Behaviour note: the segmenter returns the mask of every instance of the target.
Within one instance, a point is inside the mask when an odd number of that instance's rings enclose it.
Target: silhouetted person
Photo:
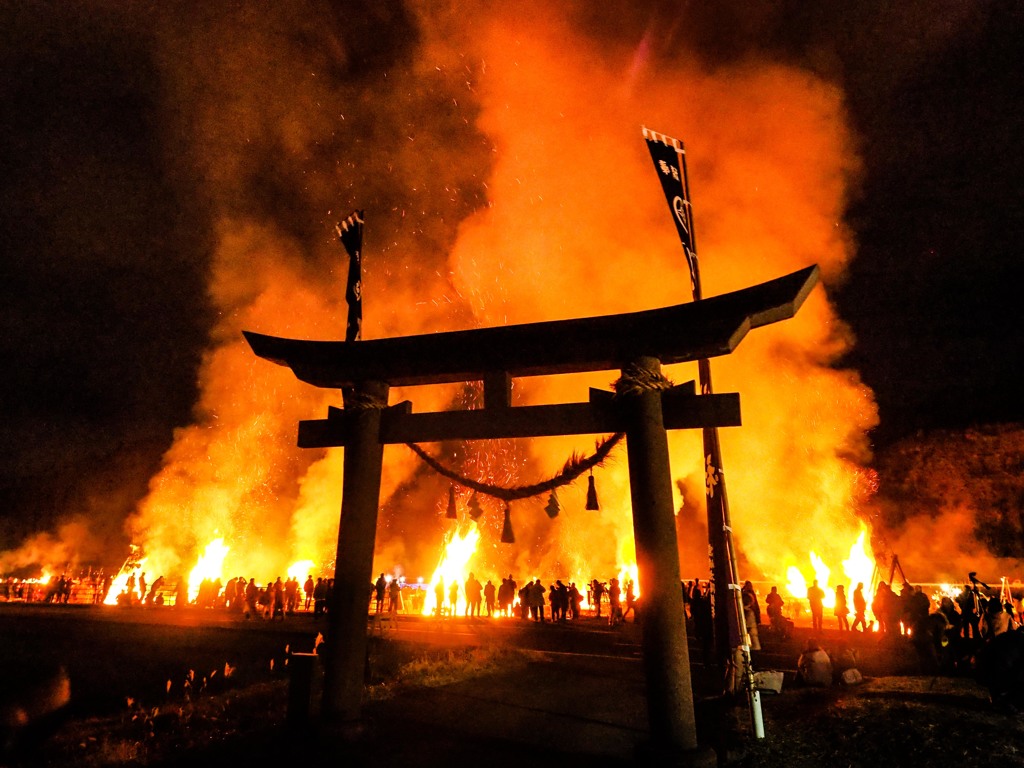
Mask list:
[[[435,586],[435,592],[436,614],[439,618],[445,613],[445,590],[443,577],[439,577],[438,582]]]
[[[304,609],[309,612],[313,599],[313,594],[315,587],[315,583],[311,574],[309,574],[303,586],[304,598]]]
[[[457,582],[453,581],[449,587],[448,590],[450,606],[450,615],[454,617],[457,616],[457,604],[459,588]]]
[[[867,632],[866,615],[867,604],[863,592],[864,587],[863,583],[858,583],[853,596],[853,603],[855,618],[850,630],[856,630],[859,625],[862,632]]]
[[[487,616],[489,617],[493,615],[495,607],[496,590],[492,582],[488,580],[483,589],[484,598]]]
[[[636,600],[634,583],[631,579],[626,581],[626,608],[622,615],[623,623],[627,615],[633,613],[634,622],[636,622]]]
[[[835,606],[834,613],[838,620],[838,627],[840,631],[848,631],[850,627],[848,620],[848,612],[849,614],[847,599],[844,585],[839,584],[836,588],[835,597]]]
[[[614,626],[620,622],[622,613],[620,601],[621,599],[621,590],[617,578],[612,578],[609,583],[608,591],[609,599],[609,624]]]
[[[149,590],[146,600],[147,603],[152,604],[156,598],[158,591],[163,587],[165,580],[163,575],[161,575],[153,582]]]
[[[279,576],[270,588],[271,592],[271,605],[272,609],[271,616],[271,621],[279,616],[283,622],[285,618],[285,600],[284,587]]]
[[[470,572],[464,586],[464,590],[466,597],[466,615],[479,617],[480,613],[481,595],[482,587],[479,581],[475,579],[474,573]]]
[[[784,600],[778,592],[777,586],[772,586],[769,593],[766,597],[766,608],[769,621],[769,625],[774,632],[782,637],[787,636],[784,619],[782,611],[784,604]]]
[[[568,590],[568,594],[570,618],[577,621],[580,615],[580,608],[583,598],[574,582],[570,582]]]
[[[591,585],[593,601],[596,611],[596,618],[601,618],[601,610],[602,598],[605,591],[605,585],[596,579],[594,579]]]
[[[325,612],[327,601],[327,582],[322,578],[317,578],[316,582],[313,589],[313,608],[314,616],[318,617]]]
[[[761,624],[761,612],[759,602],[756,591],[751,581],[746,580],[741,588],[744,596],[748,594],[750,595],[753,617],[754,618],[753,625],[757,626]]]
[[[387,584],[384,574],[381,572],[374,584],[375,606],[375,612],[378,614],[383,613],[386,588]]]
[[[695,633],[701,646],[703,660],[706,666],[712,662],[714,632],[713,619],[710,595],[703,592],[698,581],[691,595],[691,615],[693,620]]]
[[[979,591],[975,584],[965,584],[965,587],[957,599],[960,608],[962,635],[964,639],[980,640],[980,631],[979,627],[981,615],[981,603]]]
[[[258,602],[260,590],[254,577],[246,585],[244,589],[244,598],[245,604],[244,615],[246,620],[251,619],[253,615],[258,615]]]
[[[823,627],[823,602],[825,595],[824,591],[818,586],[818,581],[814,580],[811,586],[807,591],[807,597],[812,617],[812,629],[816,631],[822,631]]]
[[[398,613],[402,606],[401,586],[398,579],[392,579],[388,587],[388,613],[393,616]]]

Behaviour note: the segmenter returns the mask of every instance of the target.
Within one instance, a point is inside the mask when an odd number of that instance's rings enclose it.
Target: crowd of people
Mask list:
[[[463,583],[453,579],[446,585],[442,577],[434,585],[434,605],[432,613],[438,617],[458,616],[460,603],[465,617],[514,616],[539,623],[576,621],[582,617],[585,611],[612,625],[623,623],[631,615],[636,622],[639,605],[634,583],[627,579],[624,586],[614,577],[605,582],[593,577],[582,591],[574,581],[557,579],[545,585],[538,577],[520,586],[511,573],[497,585],[490,579],[482,585],[472,572]],[[381,594],[383,573],[375,584],[375,594]]]
[[[246,619],[280,620],[300,612],[310,612],[316,617],[326,612],[334,579],[315,578],[310,574],[302,584],[296,577],[281,578],[261,584],[255,578],[235,577],[222,584],[221,579],[203,579],[192,596],[187,579],[179,579],[173,587],[168,587],[163,576],[147,584],[146,574],[133,572],[129,576],[124,587],[116,597],[117,604],[125,607],[170,605],[179,608],[189,606],[202,609],[221,610],[238,613]]]
[[[858,583],[849,596],[844,585],[837,585],[828,628],[846,632],[876,633],[880,637],[908,636],[924,652],[933,647],[936,655],[982,642],[1024,626],[1024,608],[998,595],[972,574],[958,595],[932,598],[920,587],[904,582],[898,591],[886,582],[878,582],[869,603],[864,583]],[[461,614],[468,617],[514,616],[539,623],[577,621],[585,614],[613,625],[639,618],[640,606],[633,581],[592,579],[581,588],[575,581],[556,579],[545,584],[539,577],[520,585],[512,575],[482,582],[471,572],[465,579],[435,582],[433,615],[446,618]],[[235,611],[247,619],[282,620],[287,616],[305,612],[317,617],[327,612],[334,579],[307,577],[304,583],[293,577],[260,583],[254,579],[204,580],[192,597],[183,578],[170,587],[162,576],[148,583],[145,572],[132,572],[117,599],[119,605],[171,605]],[[3,580],[0,584],[0,598],[58,603],[102,601],[110,586],[111,576],[98,570],[75,578],[62,574],[45,581]],[[787,638],[804,604],[790,605],[774,585],[764,597],[767,620],[762,624],[760,597],[749,580],[741,588],[744,615],[754,651],[759,648],[758,631]],[[380,574],[369,586],[369,610],[374,613],[421,613],[427,587]],[[713,652],[713,589],[710,581],[697,579],[681,583],[686,622],[706,656]],[[826,628],[825,592],[815,580],[806,590],[812,630],[819,633]]]
[[[77,573],[66,572],[42,578],[23,578],[9,577],[0,579],[0,601],[41,602],[57,604],[82,603],[101,603],[111,583],[111,576],[100,569],[86,569]]]

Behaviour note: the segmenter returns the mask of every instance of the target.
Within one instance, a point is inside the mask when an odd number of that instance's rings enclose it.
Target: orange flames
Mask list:
[[[431,615],[438,612],[437,598],[435,590],[440,583],[444,595],[442,606],[445,610],[450,609],[449,592],[452,585],[456,585],[458,593],[456,607],[456,615],[466,615],[466,599],[464,584],[471,570],[468,565],[476,551],[480,538],[480,531],[475,523],[470,523],[464,532],[454,528],[447,536],[444,543],[442,557],[429,582],[422,610],[422,615]]]
[[[824,606],[828,609],[834,609],[836,602],[836,585],[842,584],[846,593],[849,612],[853,613],[852,595],[857,585],[862,583],[864,587],[863,593],[868,606],[870,606],[874,591],[875,561],[866,551],[867,528],[862,528],[858,538],[850,548],[849,556],[841,562],[843,579],[831,579],[833,571],[813,550],[808,554],[811,565],[812,578],[825,593]],[[789,596],[800,599],[806,599],[808,595],[808,581],[804,573],[795,565],[790,565],[786,572],[787,582],[785,586]]]
[[[827,285],[840,276],[853,251],[842,222],[849,177],[858,170],[839,90],[805,72],[768,62],[747,62],[708,73],[683,52],[654,65],[624,47],[599,45],[547,4],[524,13],[511,7],[433,16],[422,10],[419,58],[387,73],[396,90],[367,99],[350,84],[307,75],[323,68],[295,49],[271,64],[239,66],[243,49],[227,52],[205,76],[229,84],[235,100],[209,99],[183,120],[208,173],[217,229],[208,291],[218,319],[202,364],[195,424],[180,429],[129,528],[154,573],[185,575],[210,542],[221,543],[204,557],[263,583],[299,560],[331,572],[340,506],[342,450],[301,451],[295,447],[296,421],[320,417],[341,397],[300,383],[287,370],[256,359],[239,336],[243,328],[302,339],[342,337],[344,254],[330,227],[353,207],[367,207],[364,253],[364,334],[366,338],[631,311],[689,300],[687,268],[639,130],[642,123],[686,140],[705,295],[713,297],[818,262]],[[762,578],[784,583],[783,563],[802,563],[809,548],[836,569],[852,539],[868,546],[857,512],[866,498],[858,477],[868,456],[865,434],[877,419],[871,395],[854,372],[833,367],[852,340],[819,287],[795,319],[751,334],[733,355],[713,361],[716,390],[742,394],[744,427],[721,434],[737,545]],[[583,487],[561,488],[562,514],[550,521],[538,501],[513,504],[516,546],[497,545],[500,516],[493,511],[448,543],[432,582],[464,555],[481,577],[514,572],[608,578],[634,562],[627,468],[617,453],[598,474],[602,511],[585,512]],[[422,471],[406,448],[387,448],[375,572],[424,572],[433,566],[444,523]],[[299,200],[314,231],[296,232],[233,202],[247,175],[253,135],[274,135],[275,161],[303,180]],[[593,437],[514,442],[505,475],[530,479],[553,475],[572,452],[587,453]],[[582,401],[590,385],[607,389],[616,372],[515,381],[514,404]],[[700,433],[690,430],[669,437],[678,509],[703,496]],[[376,119],[393,134],[325,173],[321,160],[335,133]],[[453,387],[394,391],[391,399],[411,398],[419,411],[445,409],[459,396]],[[707,541],[703,523],[681,520],[681,541]],[[683,563],[685,574],[707,577],[707,559],[698,556]],[[694,365],[666,369],[677,383],[697,377]],[[417,553],[412,540],[433,542]],[[269,83],[289,83],[268,95]]]

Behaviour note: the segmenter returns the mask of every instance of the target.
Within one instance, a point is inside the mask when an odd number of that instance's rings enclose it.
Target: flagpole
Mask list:
[[[712,573],[714,592],[716,648],[719,658],[724,658],[732,680],[738,661],[747,689],[753,729],[757,739],[765,738],[759,691],[755,688],[750,653],[750,639],[744,611],[718,434],[716,426],[703,429],[705,481],[708,533],[712,556]],[[662,186],[673,214],[688,263],[694,302],[703,300],[685,153],[685,149],[679,140],[651,131],[644,127],[643,132],[656,167],[662,175]],[[702,395],[713,395],[710,362],[707,358],[698,360],[698,376]],[[657,149],[657,143],[674,150],[675,167],[681,171],[681,178],[676,178],[678,174]],[[732,637],[732,626],[736,627],[737,637]]]

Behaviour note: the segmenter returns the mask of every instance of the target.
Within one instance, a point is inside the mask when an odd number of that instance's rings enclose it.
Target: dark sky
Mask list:
[[[323,211],[306,211],[300,183],[283,167],[251,163],[236,190],[199,183],[209,168],[191,147],[176,145],[179,123],[190,119],[190,83],[201,78],[204,58],[221,55],[215,38],[190,38],[192,25],[244,29],[251,11],[227,2],[216,12],[199,3],[191,13],[98,3],[6,3],[0,14],[0,378],[0,550],[11,547],[28,532],[47,528],[70,508],[91,508],[97,520],[110,520],[111,534],[144,490],[176,428],[189,423],[197,392],[196,375],[213,320],[205,291],[214,236],[210,195],[220,193],[240,207],[261,205],[300,234],[320,227]],[[578,4],[579,25],[595,35],[642,33],[654,18],[672,33],[662,43],[698,51],[710,66],[756,54],[805,66],[843,86],[864,162],[863,178],[846,216],[858,247],[847,282],[832,294],[859,342],[844,364],[857,368],[876,394],[882,423],[872,436],[878,448],[919,430],[1021,420],[1022,349],[1017,260],[1024,207],[1022,196],[1024,113],[1020,52],[1024,47],[1024,5],[981,0],[961,3],[833,4],[750,3],[654,3],[640,15],[637,4]],[[400,8],[310,2],[261,21],[261,28],[288,30],[290,45],[318,46],[326,29],[337,27],[342,50],[323,53],[325,72],[343,82],[351,99],[387,98],[361,85],[373,73],[402,67],[417,42],[415,17]],[[189,63],[189,76],[168,77],[168,46]],[[463,201],[446,218],[448,231],[480,201]],[[456,146],[479,152],[479,136],[463,135]],[[223,86],[205,100],[231,100],[230,84]],[[317,163],[336,162],[329,145]]]

